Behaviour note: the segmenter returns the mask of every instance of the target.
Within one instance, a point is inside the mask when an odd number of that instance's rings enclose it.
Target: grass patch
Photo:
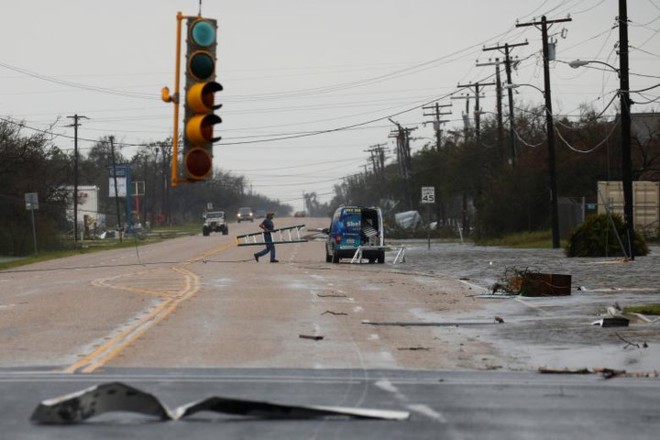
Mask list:
[[[525,232],[513,234],[498,238],[486,239],[481,239],[476,241],[476,244],[486,246],[498,246],[516,248],[552,248],[552,234],[550,230],[546,231]]]
[[[648,315],[660,315],[660,304],[647,304],[649,305],[632,306],[628,307],[624,307],[624,313],[638,313]]]
[[[156,243],[166,239],[168,239],[199,234],[201,230],[200,226],[195,224],[173,227],[154,228],[146,237],[136,239],[136,237],[131,235],[123,238],[121,241],[117,238],[89,240],[85,240],[76,247],[71,244],[70,247],[53,251],[43,251],[38,254],[15,259],[7,262],[0,263],[0,270],[10,269],[45,261],[78,255],[95,253],[107,250],[128,248]]]

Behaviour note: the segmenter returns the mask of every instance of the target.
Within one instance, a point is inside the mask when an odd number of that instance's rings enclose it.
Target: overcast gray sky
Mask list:
[[[549,20],[571,16],[573,21],[552,26],[550,32],[557,40],[557,61],[551,67],[554,113],[577,117],[581,103],[603,110],[618,88],[616,73],[593,69],[573,69],[561,61],[580,59],[600,60],[618,67],[617,0],[234,0],[203,0],[202,15],[219,20],[217,79],[226,89],[219,96],[224,107],[218,112],[224,122],[216,128],[224,138],[215,148],[215,167],[246,176],[253,190],[301,208],[301,193],[315,191],[323,202],[331,198],[333,186],[345,175],[362,171],[370,155],[363,150],[382,142],[393,148],[388,117],[410,127],[417,126],[413,150],[419,149],[434,136],[419,106],[438,99],[453,106],[446,129],[461,128],[464,102],[447,98],[462,84],[491,78],[496,68],[475,66],[502,54],[481,51],[484,45],[530,43],[511,52],[522,60],[514,74],[514,82],[543,86],[540,30],[534,27],[515,28],[516,20],[527,22],[546,14]],[[17,0],[3,2],[3,24],[0,28],[0,117],[23,121],[27,127],[50,130],[65,137],[54,138],[62,149],[73,149],[71,121],[65,117],[76,113],[89,117],[79,130],[81,150],[89,149],[95,139],[112,134],[123,144],[137,145],[166,139],[172,132],[172,106],[160,101],[160,88],[174,85],[176,12],[197,15],[199,0]],[[631,91],[660,84],[660,0],[629,0]],[[655,111],[660,87],[631,97],[636,101],[633,112]],[[541,104],[543,95],[531,88],[520,88],[515,100],[518,105]],[[489,86],[481,103],[483,111],[495,112],[495,89]],[[277,139],[311,132],[321,134],[289,139]],[[131,156],[137,147],[125,147],[124,154]],[[614,115],[616,107],[609,107],[607,114]]]

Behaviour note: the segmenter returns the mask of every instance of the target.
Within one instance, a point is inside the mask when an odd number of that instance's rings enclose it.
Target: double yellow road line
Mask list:
[[[182,266],[201,261],[212,255],[220,253],[236,245],[232,243],[204,253],[198,256],[179,267],[172,267],[172,269],[183,277],[183,287],[173,294],[163,292],[164,301],[136,322],[94,350],[61,371],[68,373],[80,372],[85,373],[92,373],[109,362],[128,346],[139,338],[148,330],[171,314],[181,303],[197,294],[200,289],[200,283],[199,276],[190,270]],[[127,286],[117,288],[135,293],[154,295],[154,290]],[[105,283],[106,279],[96,284],[108,287],[114,287]]]

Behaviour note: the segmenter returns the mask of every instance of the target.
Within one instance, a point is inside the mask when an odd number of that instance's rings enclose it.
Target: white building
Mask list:
[[[78,227],[78,231],[85,231],[86,227],[90,230],[105,230],[105,214],[99,213],[99,194],[100,188],[92,185],[78,185],[78,207],[77,211]],[[72,224],[74,220],[73,194],[74,186],[67,186],[66,189],[70,195],[69,201],[66,213],[68,219]]]

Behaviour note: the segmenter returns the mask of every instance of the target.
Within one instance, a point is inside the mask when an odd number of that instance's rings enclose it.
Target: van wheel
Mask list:
[[[380,252],[377,258],[378,263],[380,264],[384,264],[385,260],[385,257],[384,252]]]

